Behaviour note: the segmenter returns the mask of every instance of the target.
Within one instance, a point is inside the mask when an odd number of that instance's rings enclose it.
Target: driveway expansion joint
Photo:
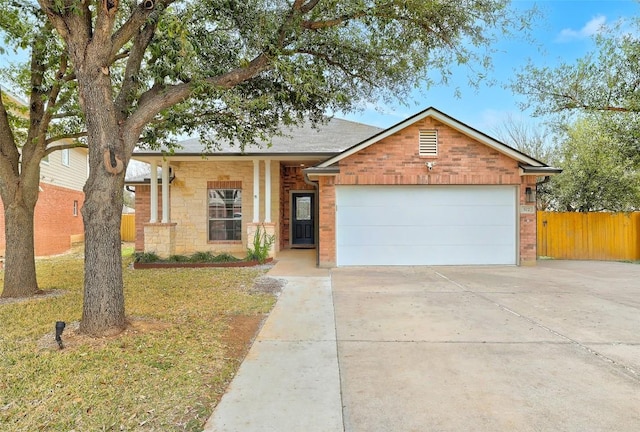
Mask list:
[[[611,358],[570,337],[548,327],[531,318],[521,314],[478,292],[474,291],[444,275],[436,270],[435,274],[458,287],[464,292],[478,297],[496,306],[502,310],[518,317],[526,321],[535,326],[563,339],[587,352],[597,358],[609,364],[622,371],[627,376],[639,382],[640,382],[640,373],[634,369]]]

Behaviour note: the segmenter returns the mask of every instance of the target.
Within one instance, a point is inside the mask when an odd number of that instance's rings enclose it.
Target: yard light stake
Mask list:
[[[57,321],[55,325],[55,339],[60,349],[63,349],[64,347],[61,337],[62,334],[66,325],[65,322],[61,321]]]

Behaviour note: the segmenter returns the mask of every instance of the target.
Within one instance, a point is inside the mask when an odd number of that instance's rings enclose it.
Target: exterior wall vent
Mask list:
[[[437,130],[419,130],[419,156],[437,156],[438,152],[438,145]]]

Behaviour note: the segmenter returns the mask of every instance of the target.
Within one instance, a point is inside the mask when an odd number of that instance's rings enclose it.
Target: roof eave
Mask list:
[[[265,152],[261,153],[184,153],[164,154],[160,152],[146,152],[144,153],[133,153],[132,158],[141,161],[148,161],[161,158],[172,160],[197,160],[226,159],[236,160],[247,159],[261,159],[284,160],[320,160],[335,156],[336,152],[300,153],[269,153]]]
[[[303,173],[311,180],[316,180],[320,177],[335,176],[340,173],[340,169],[336,165],[331,167],[312,167],[303,169]]]
[[[546,176],[551,175],[556,175],[562,173],[563,169],[547,166],[541,166],[523,165],[519,165],[520,171],[520,175],[538,175],[538,176],[542,175]]]

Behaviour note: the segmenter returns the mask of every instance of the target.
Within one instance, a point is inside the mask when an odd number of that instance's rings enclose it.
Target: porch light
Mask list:
[[[61,337],[62,334],[66,325],[66,323],[62,321],[57,321],[55,325],[55,339],[60,349],[63,349],[64,347]]]
[[[525,190],[525,201],[528,203],[534,203],[536,200],[535,192],[531,187],[527,187]]]

